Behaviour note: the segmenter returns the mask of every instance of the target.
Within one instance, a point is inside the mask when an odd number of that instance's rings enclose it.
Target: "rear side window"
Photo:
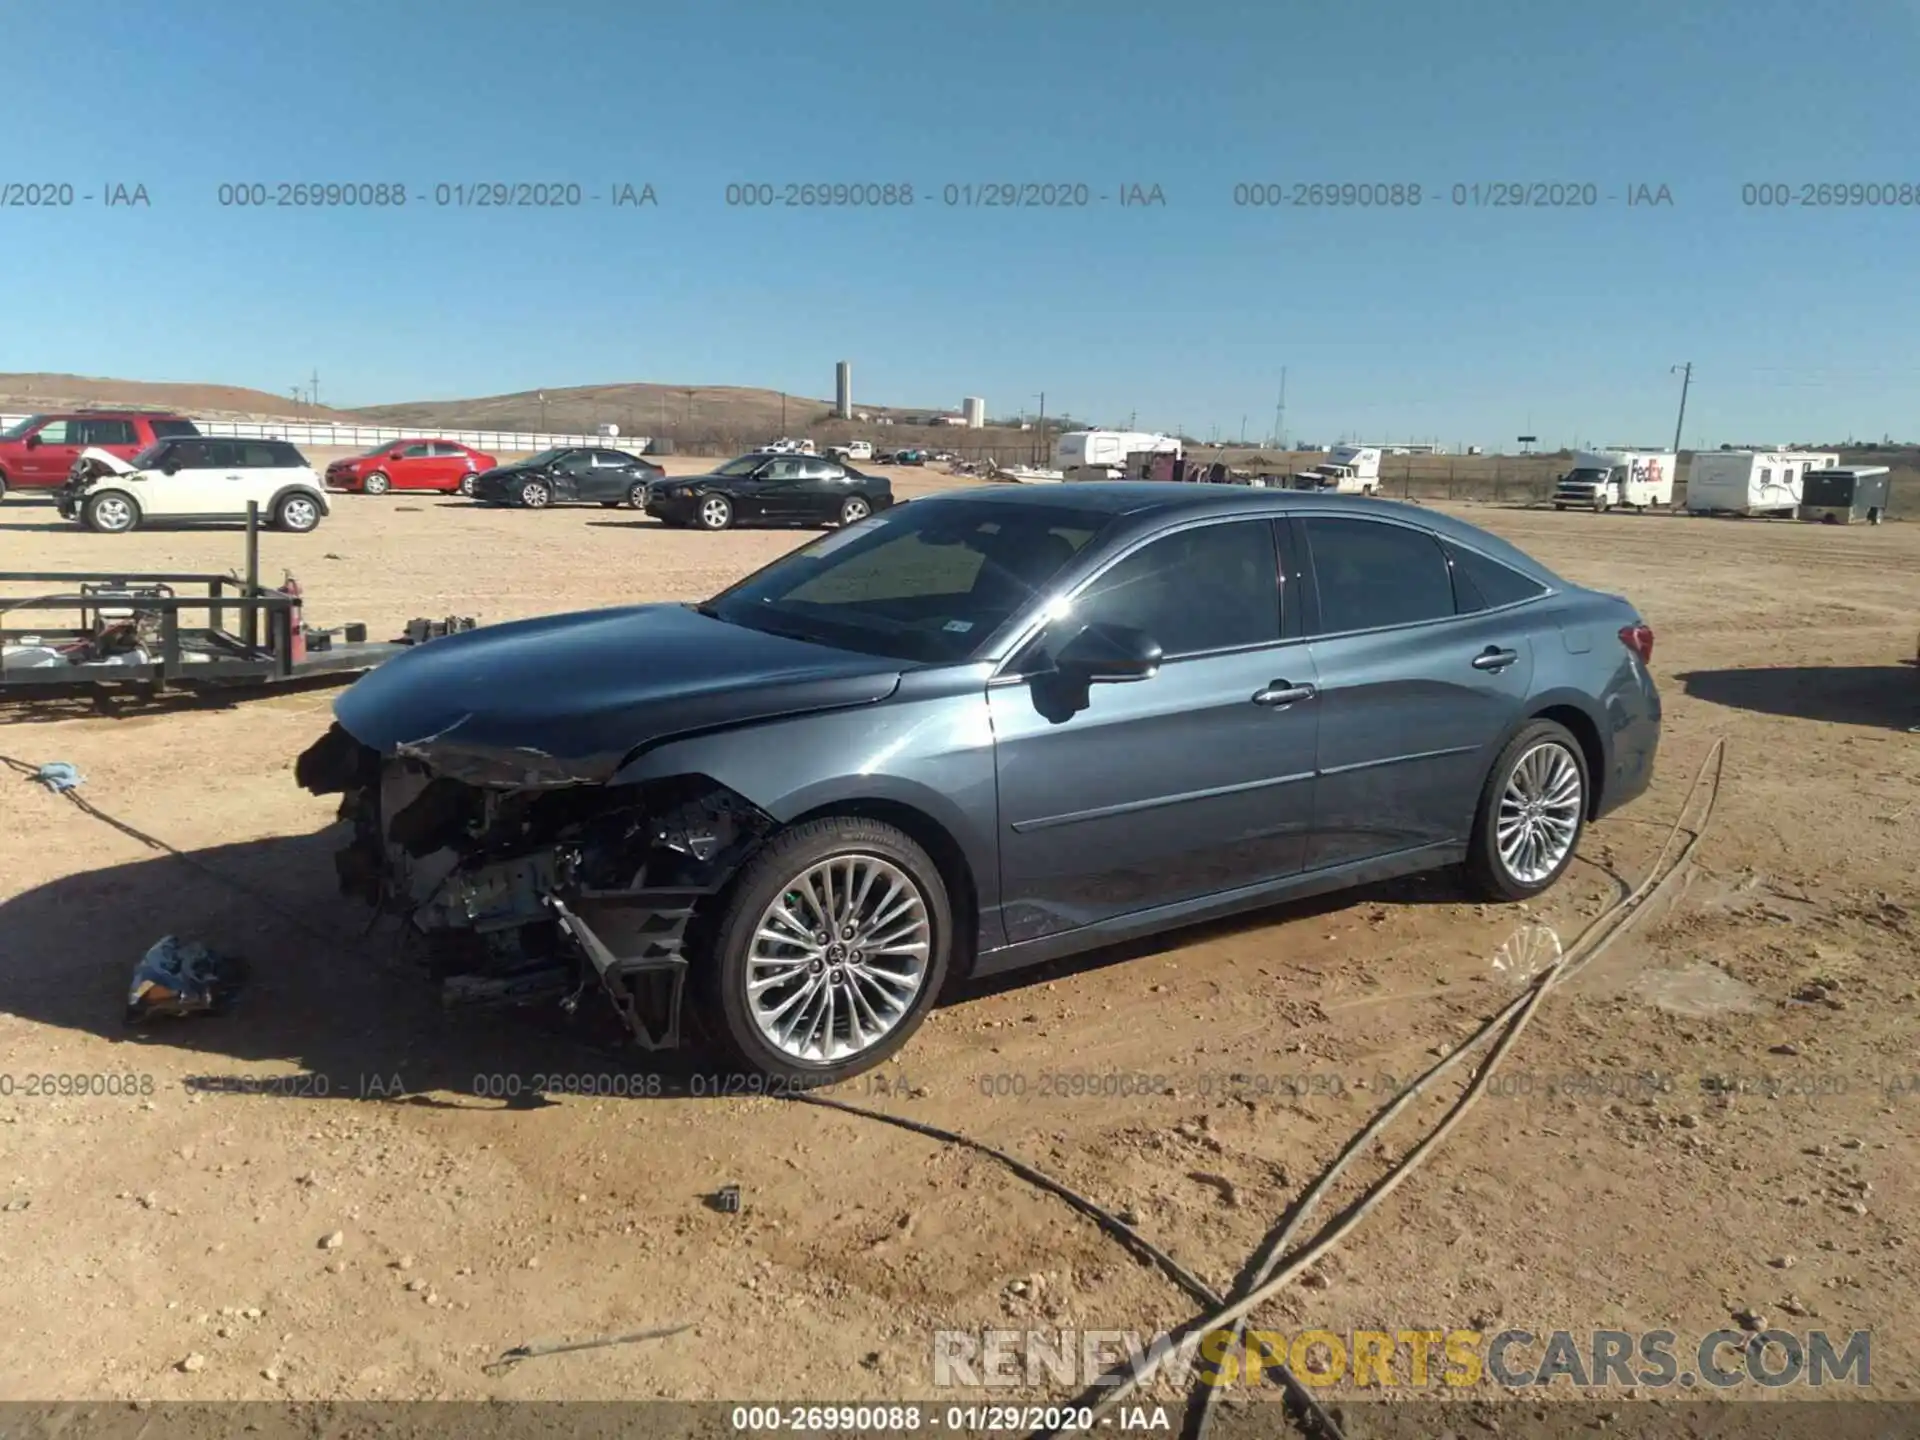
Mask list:
[[[182,419],[153,420],[151,427],[153,435],[158,439],[182,436],[196,436],[200,433],[193,421]]]
[[[286,463],[274,446],[263,443],[248,443],[241,446],[241,466],[248,468],[275,468]]]
[[[464,457],[467,453],[465,449],[459,445],[447,442],[437,442],[432,445],[431,449],[434,456],[443,458]]]
[[[268,442],[269,459],[264,463],[277,468],[303,468],[307,463],[303,454],[292,443],[283,441]]]
[[[1499,608],[1532,599],[1546,593],[1547,587],[1518,571],[1470,550],[1448,543],[1445,548],[1452,563],[1456,605],[1461,614]]]
[[[1313,563],[1319,601],[1321,634],[1336,634],[1377,629],[1450,617],[1456,613],[1452,577],[1439,540],[1425,531],[1381,521],[1311,516],[1302,523]]]
[[[134,423],[129,420],[111,420],[94,419],[79,422],[79,434],[78,443],[95,446],[119,446],[134,445],[138,443]]]

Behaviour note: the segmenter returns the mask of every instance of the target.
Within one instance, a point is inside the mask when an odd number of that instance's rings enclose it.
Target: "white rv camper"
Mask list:
[[[1839,462],[1838,453],[1795,451],[1715,451],[1695,454],[1690,465],[1685,506],[1692,513],[1744,515],[1796,515],[1802,500],[1804,477],[1808,471],[1835,468]]]
[[[1618,507],[1631,507],[1642,512],[1650,505],[1671,505],[1677,460],[1676,454],[1627,450],[1577,453],[1571,470],[1559,480],[1552,502],[1557,511],[1572,505],[1603,512]]]
[[[1381,450],[1377,448],[1342,445],[1332,450],[1327,461],[1295,474],[1292,488],[1372,495],[1378,492]]]
[[[1057,439],[1054,452],[1054,467],[1069,481],[1103,480],[1123,478],[1128,456],[1141,454],[1167,454],[1183,459],[1183,447],[1177,438],[1155,433],[1089,430],[1064,433]]]

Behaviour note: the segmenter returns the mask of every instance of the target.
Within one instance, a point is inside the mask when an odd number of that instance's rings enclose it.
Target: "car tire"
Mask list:
[[[140,506],[133,498],[119,491],[109,491],[89,498],[82,512],[86,528],[99,533],[129,533],[138,528],[142,518]]]
[[[317,528],[321,518],[321,509],[319,504],[312,496],[295,492],[285,496],[276,505],[273,518],[275,527],[287,533],[308,533]]]
[[[552,502],[552,488],[545,481],[533,480],[523,484],[519,492],[519,500],[526,508],[547,508]]]
[[[858,816],[827,816],[776,835],[745,869],[731,890],[702,974],[706,1012],[731,1057],[754,1073],[797,1084],[830,1085],[881,1063],[901,1048],[921,1024],[944,986],[952,942],[952,918],[946,883],[926,851],[897,827]],[[895,941],[876,963],[861,955],[861,939]],[[777,919],[779,912],[816,927],[805,941],[798,926]],[[857,1034],[856,1022],[878,1026],[870,1040]],[[765,935],[792,932],[792,942],[767,941]],[[781,1033],[787,1021],[800,1022],[783,1042]],[[845,904],[848,892],[857,898],[851,914]],[[822,894],[833,915],[821,915]]]
[[[648,482],[640,481],[634,483],[630,488],[627,494],[625,503],[631,508],[644,511],[648,499],[649,491]]]
[[[705,531],[722,531],[731,527],[734,520],[734,509],[729,499],[720,495],[708,495],[701,498],[697,506],[695,523]]]
[[[6,500],[8,489],[8,480],[4,471],[0,471],[0,501]]]
[[[476,476],[470,472],[462,477],[457,486],[457,493],[464,497],[471,498],[475,495],[476,485]]]
[[[1528,722],[1505,746],[1491,768],[1480,797],[1465,866],[1470,886],[1479,898],[1496,902],[1516,902],[1541,894],[1555,884],[1572,861],[1584,830],[1591,793],[1585,755],[1572,733],[1554,721],[1539,719]]]
[[[382,472],[374,472],[366,477],[363,483],[363,493],[370,496],[379,496],[387,494],[391,488],[390,478]]]
[[[849,496],[841,505],[839,515],[839,525],[844,526],[854,525],[866,519],[873,513],[871,503],[862,496]]]

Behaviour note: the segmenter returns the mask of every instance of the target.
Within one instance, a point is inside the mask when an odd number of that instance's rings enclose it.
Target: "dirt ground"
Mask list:
[[[46,708],[0,714],[0,753],[27,764],[74,762],[87,801],[191,857],[167,856],[23,779],[0,777],[0,1079],[0,1398],[873,1398],[933,1395],[932,1332],[1000,1326],[1154,1331],[1191,1318],[1192,1302],[1085,1219],[983,1157],[875,1122],[767,1098],[532,1095],[537,1075],[644,1092],[653,1064],[524,1015],[449,1015],[332,888],[330,806],[294,786],[292,758],[325,727],[335,691],[110,718]],[[1568,945],[1614,893],[1643,876],[1715,738],[1730,741],[1717,811],[1681,892],[1548,1002],[1489,1097],[1348,1245],[1257,1320],[1277,1328],[1725,1329],[1745,1310],[1779,1327],[1872,1330],[1872,1394],[1899,1399],[1920,1356],[1913,1032],[1920,981],[1920,685],[1909,662],[1920,622],[1920,530],[1523,511],[1486,505],[1462,512],[1581,582],[1632,596],[1659,636],[1653,662],[1668,710],[1657,783],[1647,799],[1593,828],[1567,881],[1529,911],[1465,904],[1447,875],[1346,895],[982,985],[936,1014],[893,1065],[837,1094],[1002,1146],[1121,1212],[1219,1290],[1397,1078],[1405,1079],[1512,997],[1545,925]],[[797,532],[671,533],[627,510],[491,511],[434,497],[343,497],[315,534],[264,537],[264,569],[298,574],[314,624],[366,620],[378,637],[415,616],[474,615],[487,622],[567,608],[702,596],[807,537]],[[229,569],[242,559],[235,530],[89,536],[38,504],[0,506],[0,568]],[[125,1030],[120,1015],[133,962],[168,932],[246,955],[254,980],[232,1015]],[[503,1349],[685,1322],[695,1328],[666,1340],[482,1368]],[[1400,1155],[1438,1112],[1417,1111],[1389,1139]],[[719,1214],[702,1197],[738,1183],[743,1210]],[[943,482],[899,471],[903,496]]]

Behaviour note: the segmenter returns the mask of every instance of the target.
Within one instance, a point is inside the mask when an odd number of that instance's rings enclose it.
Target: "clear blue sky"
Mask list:
[[[759,385],[826,397],[836,359],[852,360],[857,399],[945,407],[978,393],[997,417],[1038,403],[1104,422],[1262,436],[1286,365],[1289,434],[1504,444],[1528,428],[1548,442],[1670,440],[1682,361],[1696,364],[1686,441],[1912,436],[1920,309],[1920,207],[1765,209],[1742,205],[1742,182],[1920,182],[1907,82],[1920,66],[1920,7],[1907,0],[1815,6],[1772,0],[1292,4],[729,0],[516,4],[492,0],[56,4],[14,0],[6,16],[0,181],[145,184],[151,208],[0,209],[0,368],[244,384],[282,393],[317,368],[323,402],[354,405],[624,380]],[[1048,211],[948,207],[944,187],[1004,181],[1160,186],[1165,206]],[[242,211],[218,204],[222,182],[404,182],[412,199],[399,210]],[[911,210],[729,209],[729,182],[912,182]],[[1422,184],[1419,209],[1236,209],[1233,186],[1248,181]],[[436,208],[436,186],[497,180],[577,183],[603,200],[578,211]],[[1450,187],[1500,181],[1594,183],[1602,202],[1591,210],[1455,207]],[[653,184],[657,207],[614,210],[605,198],[616,183]],[[1670,187],[1672,206],[1627,207],[1637,184]]]

